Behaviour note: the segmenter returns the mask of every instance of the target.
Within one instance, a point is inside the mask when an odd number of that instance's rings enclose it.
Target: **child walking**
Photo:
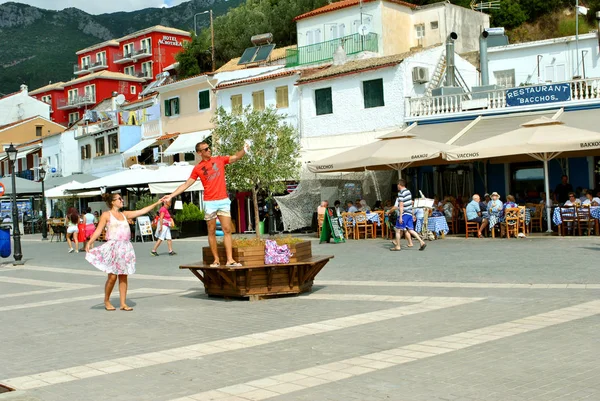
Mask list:
[[[103,213],[96,229],[86,245],[86,260],[100,270],[108,274],[105,289],[104,303],[106,311],[113,311],[117,309],[110,303],[110,297],[118,276],[120,299],[120,309],[126,311],[134,310],[126,304],[126,299],[128,283],[128,275],[135,274],[135,265],[136,259],[133,247],[130,241],[130,228],[127,220],[146,214],[162,202],[157,202],[140,210],[134,211],[119,211],[123,206],[123,200],[120,194],[104,194],[103,198],[110,210]],[[103,231],[107,226],[106,243],[99,247],[92,249],[93,244]]]

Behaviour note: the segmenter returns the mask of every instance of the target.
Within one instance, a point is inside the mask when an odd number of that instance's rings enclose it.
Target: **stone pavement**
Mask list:
[[[129,304],[136,309],[132,312],[106,312],[102,305],[104,276],[84,260],[84,253],[68,254],[66,244],[42,242],[35,236],[26,236],[23,242],[24,266],[0,265],[0,383],[16,388],[14,392],[0,394],[0,400],[39,401],[76,400],[238,401],[351,400],[447,401],[600,400],[600,366],[597,362],[600,349],[600,299],[599,238],[462,239],[453,237],[429,243],[425,252],[409,249],[389,253],[389,240],[352,240],[344,244],[313,244],[313,254],[332,254],[336,256],[318,276],[312,294],[254,302],[230,301],[205,296],[201,282],[177,265],[198,260],[206,239],[174,241],[177,256],[169,257],[163,244],[161,257],[150,257],[151,244],[135,243],[138,272],[130,278]],[[114,290],[113,303],[118,305],[118,292]]]

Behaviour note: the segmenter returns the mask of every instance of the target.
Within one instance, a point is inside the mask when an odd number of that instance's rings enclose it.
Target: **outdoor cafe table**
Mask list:
[[[449,227],[446,220],[445,216],[437,216],[428,218],[428,223],[427,227],[429,231],[433,232],[438,235],[443,234],[448,234],[449,230]],[[423,219],[417,219],[415,232],[420,233],[423,225]]]
[[[559,207],[554,208],[554,209],[552,221],[557,226],[562,224],[562,221],[560,213],[560,207]],[[595,219],[599,219],[600,221],[600,206],[594,206],[590,207],[590,212],[591,216]]]

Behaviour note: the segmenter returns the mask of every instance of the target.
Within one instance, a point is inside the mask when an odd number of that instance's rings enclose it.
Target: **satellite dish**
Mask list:
[[[369,25],[363,24],[358,27],[358,33],[363,36],[364,36],[370,33],[370,27]]]
[[[122,105],[126,100],[125,96],[122,94],[120,94],[116,97],[115,101],[117,105]]]

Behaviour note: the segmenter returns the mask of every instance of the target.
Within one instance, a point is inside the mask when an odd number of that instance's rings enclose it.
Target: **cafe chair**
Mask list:
[[[322,227],[324,220],[324,214],[318,214],[318,227],[317,236],[320,238]]]
[[[597,230],[598,220],[594,219],[591,215],[590,209],[590,205],[583,205],[576,209],[578,233],[580,237],[582,234],[582,227],[587,231],[587,235],[590,236],[592,231]]]
[[[349,237],[351,234],[353,239],[356,239],[356,234],[354,225],[353,221],[353,213],[343,212],[342,215],[342,221],[345,237],[347,239],[351,238]]]
[[[370,231],[371,238],[375,238],[374,233],[373,224],[368,221],[366,214],[366,212],[358,212],[354,214],[355,226],[356,230],[356,234],[359,240],[363,232],[366,240]]]
[[[510,238],[511,233],[514,234],[514,238],[518,238],[521,217],[520,216],[521,212],[519,208],[509,208],[505,210],[504,219],[500,224],[501,230],[501,236],[505,234],[507,239]]]
[[[530,224],[530,232],[532,232],[536,229],[539,229],[539,233],[543,231],[543,222],[544,204],[536,204],[535,207],[535,211],[531,217]]]
[[[575,206],[564,206],[560,208],[561,224],[561,235],[563,236],[568,235],[569,231],[573,235],[575,235],[575,228],[577,224],[577,215]]]
[[[467,216],[466,212],[466,208],[462,208],[465,224],[465,230],[466,238],[468,239],[470,233],[475,234],[476,238],[477,237],[479,232],[480,226],[480,224],[476,222],[469,222],[466,217]]]

